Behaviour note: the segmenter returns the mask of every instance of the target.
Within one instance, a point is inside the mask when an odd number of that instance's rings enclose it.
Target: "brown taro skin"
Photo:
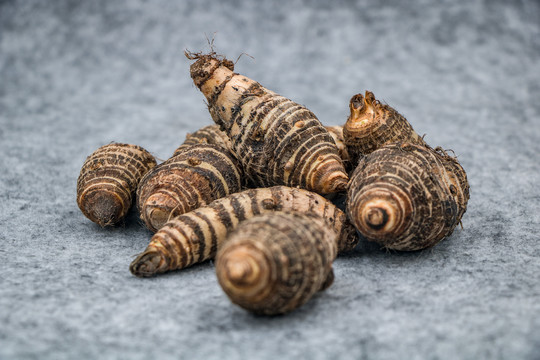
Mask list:
[[[343,133],[343,126],[336,125],[338,126],[325,126],[329,133],[332,137],[337,147],[340,156],[344,164],[344,166],[348,174],[352,169],[352,164],[345,141]]]
[[[379,243],[387,249],[413,251],[430,247],[451,234],[465,213],[469,196],[469,187],[465,172],[457,160],[438,150],[425,146],[408,143],[397,143],[384,146],[362,158],[351,178],[348,189],[347,210],[348,217],[365,239]]]
[[[453,195],[458,205],[458,214],[457,216],[460,220],[466,211],[468,201],[470,197],[470,189],[466,173],[465,171],[455,156],[451,156],[444,150],[440,146],[434,149],[440,156],[442,162],[445,167],[448,177],[444,177],[445,184]]]
[[[176,151],[176,155],[155,167],[144,176],[137,189],[137,204],[141,218],[149,230],[155,232],[171,219],[175,217],[209,203],[214,200],[242,190],[244,181],[241,166],[238,161],[228,150],[219,146],[201,143],[199,144],[182,146]]]
[[[229,236],[216,255],[216,274],[220,285],[232,302],[253,313],[265,315],[275,315],[287,313],[303,305],[317,292],[330,286],[333,281],[332,263],[337,254],[336,239],[337,235],[326,223],[324,219],[316,215],[291,212],[276,212],[256,216],[241,223]]]
[[[148,171],[156,165],[156,160],[149,152],[137,145],[118,143],[112,143],[99,148],[87,158],[82,167],[77,183],[77,203],[80,209],[87,218],[103,227],[116,224],[124,218],[131,206],[134,194],[140,180]]]
[[[399,142],[407,142],[420,145],[426,145],[422,137],[417,134],[405,117],[404,117],[391,107],[378,101],[372,92],[366,91],[364,96],[361,94],[357,94],[352,97],[349,104],[350,110],[350,114],[343,128],[343,135],[353,167],[357,164],[361,157],[374,151],[387,144]]]
[[[277,186],[269,188],[250,189],[218,199],[207,205],[172,219],[155,233],[145,251],[138,256],[131,264],[130,271],[135,275],[141,277],[147,277],[166,272],[184,268],[214,258],[217,250],[223,243],[230,231],[234,230],[242,221],[264,213],[286,211],[294,211],[302,213],[313,213],[325,219],[330,227],[338,234],[337,241],[338,251],[345,252],[354,248],[358,241],[355,229],[348,221],[344,212],[320,195],[306,190],[281,186]]]
[[[312,112],[303,106],[296,103],[265,88],[255,81],[235,72],[233,63],[212,53],[207,55],[187,53],[188,58],[196,61],[190,66],[191,78],[207,99],[209,111],[213,119],[230,138],[233,150],[242,163],[245,172],[251,183],[258,187],[265,187],[279,185],[302,188],[322,194],[326,194],[344,191],[348,180],[344,166],[332,137]]]
[[[231,151],[231,143],[229,137],[224,132],[219,129],[219,126],[214,124],[206,126],[192,133],[188,133],[184,142],[177,148],[173,154],[173,157],[183,150],[183,148],[193,145],[198,145],[205,144],[218,146],[223,148],[227,150],[227,151]]]

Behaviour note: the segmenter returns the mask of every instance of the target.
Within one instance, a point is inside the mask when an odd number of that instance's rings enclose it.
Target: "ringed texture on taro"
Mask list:
[[[337,245],[338,251],[343,252],[350,250],[357,244],[358,240],[355,229],[348,221],[345,214],[329,201],[320,195],[306,190],[281,186],[268,188],[250,189],[218,199],[207,205],[179,216],[166,223],[152,238],[145,251],[138,256],[131,264],[130,269],[134,275],[142,277],[152,276],[156,274],[179,269],[207,260],[214,258],[218,247],[222,245],[230,231],[234,230],[242,221],[264,213],[284,211],[294,211],[304,213],[313,213],[325,219],[330,227],[337,233]]]
[[[414,130],[409,122],[400,114],[394,109],[388,105],[380,103],[371,91],[366,91],[365,96],[358,94],[353,96],[350,101],[350,114],[343,128],[344,141],[347,146],[349,155],[354,166],[356,165],[362,156],[370,153],[387,144],[399,142],[407,142],[420,145],[426,145],[423,139]]]
[[[352,176],[349,185],[347,204],[347,213],[351,221],[363,236],[369,240],[374,241],[389,249],[412,251],[423,249],[434,245],[451,234],[465,213],[469,194],[469,187],[464,170],[456,159],[425,146],[408,143],[398,143],[384,146],[362,158]]]
[[[273,315],[287,313],[306,303],[318,291],[323,290],[332,284],[334,276],[331,265],[337,254],[336,240],[337,234],[326,223],[324,219],[316,215],[291,212],[277,212],[257,216],[244,221],[231,233],[223,246],[219,250],[216,257],[216,272],[220,285],[232,302],[247,310],[258,314]]]
[[[156,165],[156,160],[152,155],[140,146],[128,144],[112,143],[99,148],[87,158],[82,167],[77,183],[77,203],[84,215],[92,221],[102,226],[114,225],[124,218],[131,206],[134,194],[140,180],[148,171]]]
[[[176,155],[154,168],[146,174],[139,185],[137,192],[138,207],[143,221],[149,229],[155,232],[171,219],[177,216],[207,204],[214,200],[242,190],[243,183],[241,166],[227,149],[215,145],[200,144],[185,146],[177,150]]]
[[[345,191],[348,178],[337,148],[330,134],[311,111],[300,105],[265,88],[255,81],[234,72],[234,66],[231,61],[212,54],[205,55],[187,53],[188,58],[196,61],[191,65],[191,76],[195,84],[207,98],[210,115],[231,140],[232,149],[241,161],[246,174],[255,186],[262,187],[277,185],[283,185],[302,188],[323,194]]]

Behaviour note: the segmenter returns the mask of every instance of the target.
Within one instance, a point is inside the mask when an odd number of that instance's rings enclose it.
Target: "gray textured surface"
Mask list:
[[[535,1],[439,1],[419,1],[407,6],[402,2],[286,2],[198,1],[113,2],[103,1],[1,1],[0,11],[0,359],[147,358],[341,358],[540,359],[540,188],[540,4]],[[103,229],[85,219],[75,204],[75,182],[85,157],[105,142],[122,141],[141,145],[162,159],[167,158],[189,132],[210,122],[201,94],[191,83],[183,50],[208,50],[204,34],[216,33],[216,50],[234,59],[244,51],[256,58],[241,57],[236,70],[312,109],[325,124],[343,124],[351,95],[369,89],[403,113],[430,144],[454,149],[467,172],[471,183],[471,199],[460,230],[431,250],[414,253],[386,253],[364,243],[356,252],[335,262],[336,280],[333,286],[297,311],[277,318],[254,317],[229,303],[216,282],[212,262],[153,279],[135,279],[127,269],[132,257],[146,247],[150,235],[132,214],[123,228]]]

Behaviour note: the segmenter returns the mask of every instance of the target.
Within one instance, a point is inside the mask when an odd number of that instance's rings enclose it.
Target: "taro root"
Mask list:
[[[393,108],[385,104],[381,104],[370,91],[366,91],[365,96],[358,94],[353,96],[350,101],[350,115],[346,123],[343,128],[343,135],[353,167],[357,164],[362,155],[366,155],[387,144],[399,142],[407,142],[422,145],[426,145],[422,137],[417,134],[407,120]]]
[[[231,143],[229,138],[223,131],[219,130],[219,126],[214,124],[206,126],[198,130],[193,133],[188,133],[185,140],[182,145],[175,150],[173,157],[183,150],[183,148],[193,145],[198,145],[202,144],[215,145],[223,148],[231,152]]]
[[[322,194],[344,191],[349,180],[332,137],[312,112],[300,105],[265,88],[255,81],[233,72],[235,66],[230,60],[224,59],[212,53],[207,55],[186,53],[187,58],[195,60],[190,69],[192,79],[207,99],[210,113],[214,120],[231,139],[232,149],[242,163],[245,172],[250,181],[257,187],[280,185],[302,188]]]
[[[347,220],[346,215],[329,201],[317,194],[306,190],[281,186],[276,186],[268,188],[251,189],[216,200],[207,205],[174,218],[163,226],[152,238],[145,251],[138,256],[131,264],[130,270],[135,276],[146,277],[173,270],[181,269],[200,262],[214,258],[218,248],[226,238],[229,232],[235,229],[240,222],[260,214],[279,211],[294,211],[304,213],[313,213],[325,219],[329,225],[338,235],[337,241],[338,251],[342,252],[350,250],[356,245],[358,240],[355,229]]]
[[[344,164],[344,166],[347,172],[353,170],[352,165],[348,151],[345,141],[343,133],[343,126],[325,126],[329,133],[332,137],[337,147],[340,156]]]
[[[137,203],[141,218],[150,231],[156,231],[172,218],[207,204],[214,200],[242,190],[242,171],[239,163],[229,151],[216,145],[200,144],[196,145],[183,146],[177,150],[176,155],[149,171],[140,182],[137,192]]]
[[[439,155],[445,167],[448,177],[444,179],[446,185],[454,196],[455,200],[458,205],[458,211],[457,218],[461,219],[467,208],[467,204],[470,196],[469,191],[469,186],[465,170],[462,167],[455,156],[451,156],[440,147],[434,149]]]
[[[290,312],[307,302],[318,291],[323,290],[332,284],[334,276],[332,268],[332,263],[337,253],[336,239],[337,235],[324,219],[316,215],[290,212],[278,212],[256,216],[242,222],[229,236],[216,255],[216,273],[220,285],[232,302],[247,310],[257,314],[274,315]]]
[[[140,146],[128,144],[112,143],[99,148],[87,158],[82,167],[77,183],[77,204],[87,218],[103,227],[115,224],[124,218],[132,204],[132,198],[140,180],[148,171],[156,165],[156,160],[152,155]]]
[[[465,212],[469,195],[469,188],[465,172],[457,160],[440,151],[425,146],[408,143],[398,143],[384,146],[362,158],[351,178],[348,189],[347,212],[349,218],[365,239],[376,242],[389,249],[410,251],[423,249],[434,245],[451,234]]]

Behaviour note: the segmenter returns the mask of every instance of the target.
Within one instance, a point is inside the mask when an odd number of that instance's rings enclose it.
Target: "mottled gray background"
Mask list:
[[[0,1],[0,359],[150,358],[161,359],[275,358],[338,359],[540,359],[540,156],[540,5],[538,1],[324,1]],[[312,109],[324,124],[344,124],[351,95],[368,89],[404,114],[431,145],[454,149],[469,176],[472,197],[461,229],[430,251],[391,254],[364,243],[354,253],[335,262],[336,280],[333,286],[293,314],[271,318],[253,316],[232,305],[217,284],[211,262],[153,279],[135,279],[127,269],[134,255],[146,248],[150,235],[134,214],[119,228],[103,229],[84,218],[75,203],[76,178],[86,156],[111,140],[139,144],[162,159],[168,158],[187,133],[211,122],[201,94],[192,84],[183,50],[208,51],[205,33],[210,39],[215,31],[216,50],[235,60],[243,52],[249,53],[238,61],[236,70]]]

